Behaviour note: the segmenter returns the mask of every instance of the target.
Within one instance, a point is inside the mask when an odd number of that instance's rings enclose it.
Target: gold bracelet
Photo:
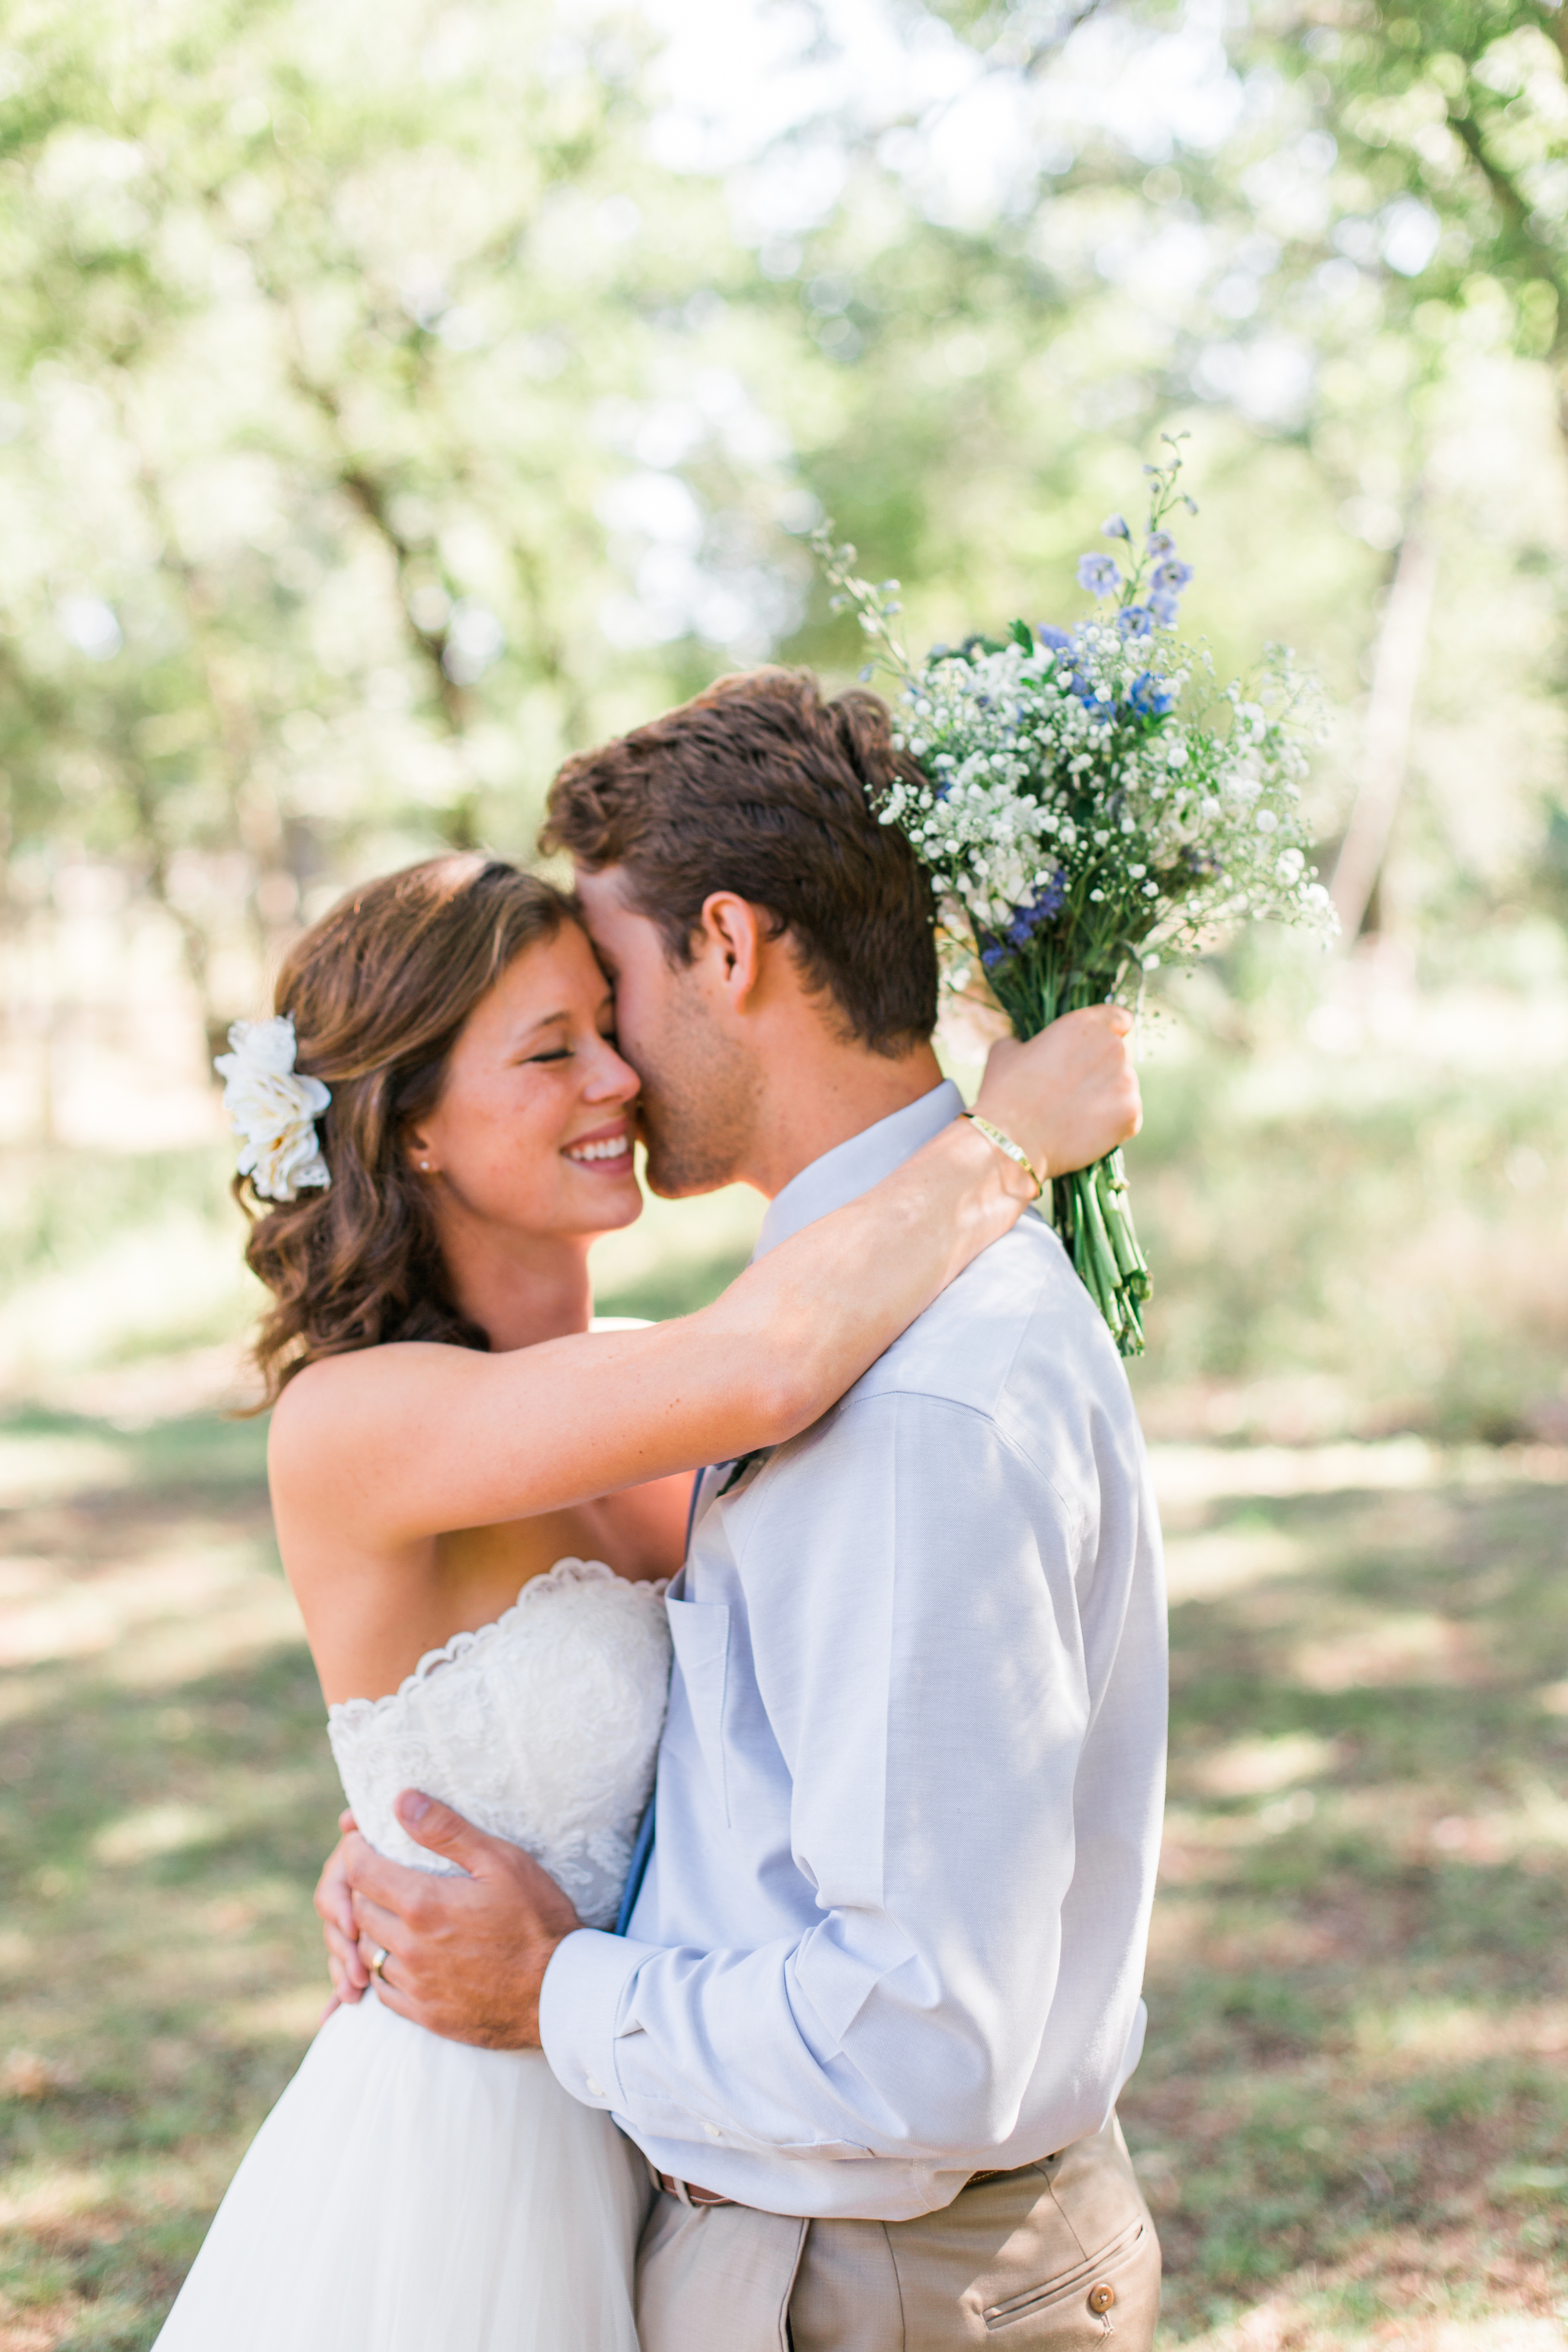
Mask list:
[[[1035,1184],[1034,1199],[1037,1200],[1044,1194],[1044,1181],[1021,1147],[1003,1131],[981,1115],[972,1111],[962,1114],[976,1127],[988,1140],[1028,1174]]]

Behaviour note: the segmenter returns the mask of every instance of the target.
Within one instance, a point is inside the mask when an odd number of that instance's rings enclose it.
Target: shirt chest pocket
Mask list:
[[[670,1598],[666,1604],[679,1678],[702,1759],[728,1825],[729,1815],[723,1730],[731,1615],[727,1605],[691,1603]]]

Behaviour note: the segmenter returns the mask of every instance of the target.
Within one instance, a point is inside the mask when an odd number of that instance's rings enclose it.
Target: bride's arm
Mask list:
[[[700,1312],[643,1331],[574,1336],[495,1356],[437,1345],[392,1345],[316,1363],[290,1382],[274,1414],[270,1461],[275,1488],[310,1510],[319,1528],[352,1528],[359,1549],[548,1512],[643,1481],[784,1442],[818,1419],[978,1253],[1008,1230],[1034,1195],[1031,1180],[966,1120],[956,1120],[871,1191],[779,1245]],[[1054,1172],[1099,1156],[1137,1128],[1137,1088],[1120,1043],[1125,1018],[1100,1007],[1026,1045],[994,1048],[976,1108]],[[1087,1087],[1062,1087],[1063,1056],[1077,1049],[1091,1076]]]

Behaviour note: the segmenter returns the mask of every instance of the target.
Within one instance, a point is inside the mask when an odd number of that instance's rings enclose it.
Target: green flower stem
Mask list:
[[[1092,1168],[1054,1180],[1051,1189],[1052,1221],[1123,1357],[1134,1357],[1144,1351],[1142,1305],[1151,1293],[1150,1274],[1131,1219],[1123,1157],[1119,1150]],[[1021,1039],[1034,1036],[1062,1013],[1111,999],[1127,973],[1128,953],[1109,943],[1105,961],[1094,970],[1066,967],[1044,940],[1023,951],[994,973],[994,990]]]
[[[1101,1209],[1121,1276],[1135,1297],[1141,1299],[1149,1296],[1149,1272],[1131,1221],[1129,1186],[1120,1148],[1098,1166],[1095,1172]]]
[[[1074,1179],[1076,1229],[1082,1241],[1084,1255],[1093,1270],[1093,1287],[1113,1312],[1120,1282],[1119,1271],[1100,1208],[1093,1170],[1079,1171]]]

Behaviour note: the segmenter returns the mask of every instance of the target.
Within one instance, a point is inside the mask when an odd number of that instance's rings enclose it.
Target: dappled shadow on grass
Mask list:
[[[1458,2344],[1509,2314],[1512,2344],[1559,2341],[1568,2244],[1568,1486],[1503,1475],[1483,1486],[1444,1480],[1402,1494],[1339,1491],[1199,1505],[1175,1515],[1173,1764],[1166,1843],[1150,1974],[1151,2040],[1122,2110],[1166,2246],[1165,2335],[1261,2351],[1365,2340]],[[1215,1535],[1232,1538],[1240,1569],[1214,1590]],[[1212,1583],[1207,1599],[1180,1598],[1188,1552]]]
[[[150,2343],[245,2143],[292,2071],[327,1992],[308,1894],[342,1802],[324,1739],[321,1699],[277,1563],[261,1479],[263,1432],[205,1418],[129,1432],[35,1413],[0,1424],[0,1476],[8,1503],[0,1525],[0,1866],[8,1891],[0,1940],[5,2031],[0,2054],[0,2347],[139,2347]]]
[[[110,1420],[37,1406],[20,1406],[0,1416],[0,1503],[15,1508],[59,1494],[82,1509],[92,1509],[107,1493],[144,1490],[178,1502],[180,1490],[197,1490],[220,1496],[247,1495],[265,1502],[266,1420],[206,1412],[169,1419],[126,1414]]]

